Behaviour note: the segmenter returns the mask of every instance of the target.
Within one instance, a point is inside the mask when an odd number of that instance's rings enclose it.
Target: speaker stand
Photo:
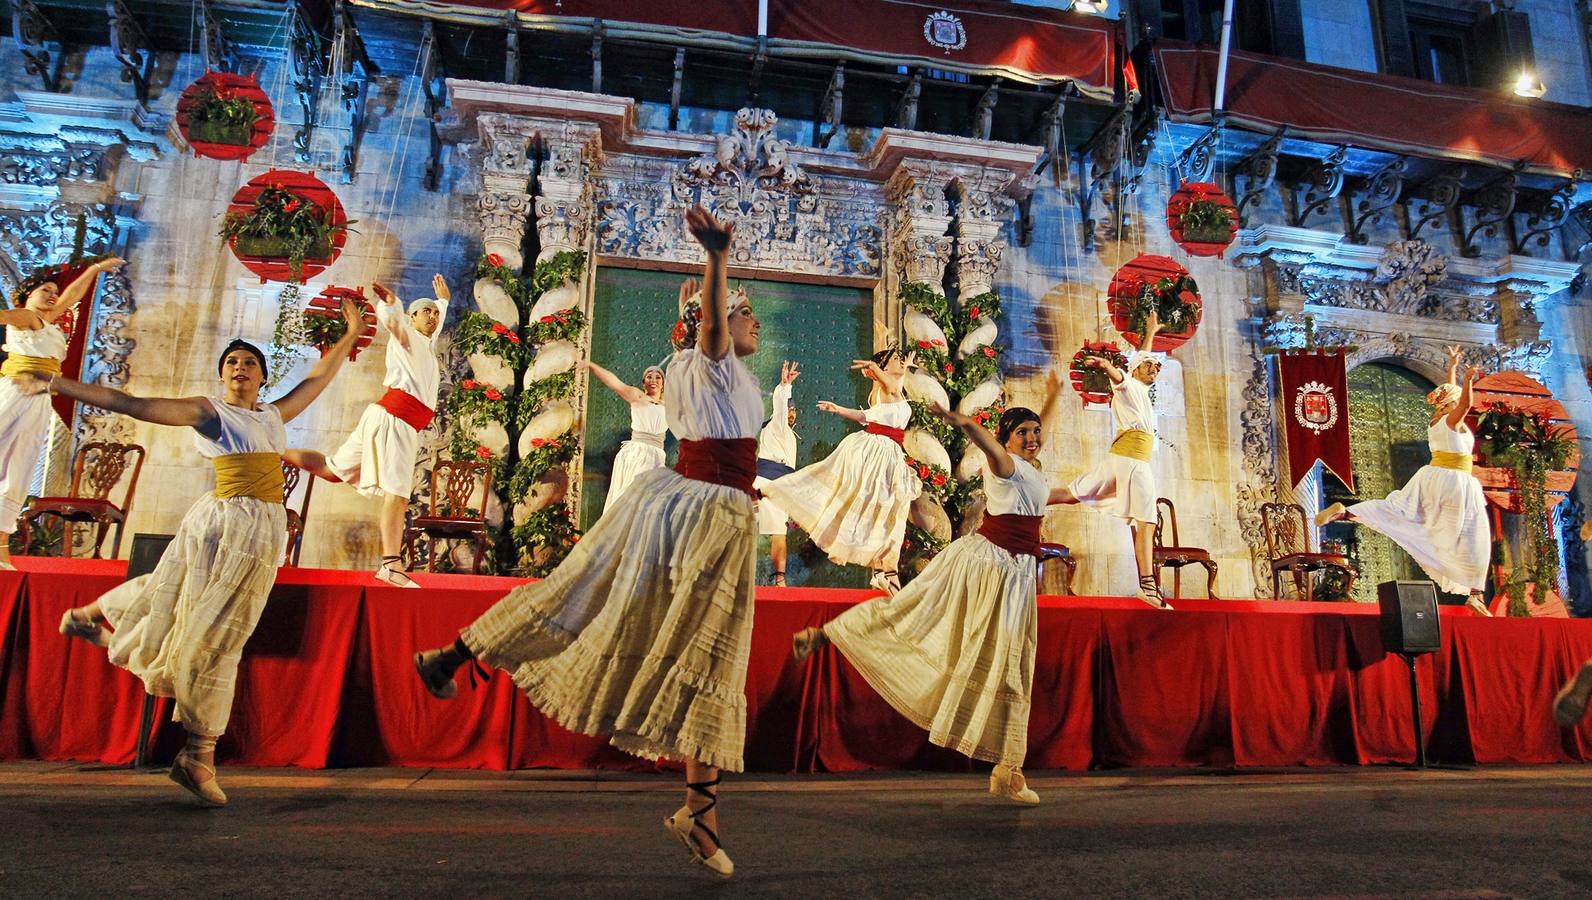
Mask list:
[[[139,729],[137,737],[133,767],[136,771],[149,771],[149,752],[153,737],[152,732],[154,728],[154,714],[156,699],[154,695],[145,692],[141,708]]]
[[[1422,723],[1419,682],[1415,654],[1401,653],[1401,657],[1406,662],[1409,672],[1409,680],[1412,709],[1413,730],[1416,752],[1416,760],[1412,768],[1425,769],[1428,765]]]

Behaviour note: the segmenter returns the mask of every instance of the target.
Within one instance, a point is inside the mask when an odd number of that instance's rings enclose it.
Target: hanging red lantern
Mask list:
[[[197,156],[223,160],[245,160],[268,141],[275,125],[272,104],[254,76],[209,71],[185,89],[177,102],[175,118],[180,131]]]
[[[1174,241],[1192,256],[1220,257],[1234,240],[1238,224],[1237,208],[1229,196],[1217,184],[1204,182],[1184,183],[1168,200],[1166,210],[1166,223]]]
[[[1069,366],[1071,383],[1086,404],[1108,404],[1111,399],[1113,385],[1103,369],[1086,365],[1086,360],[1092,357],[1102,358],[1121,370],[1126,370],[1127,359],[1115,342],[1086,342],[1072,358]]]
[[[312,344],[324,357],[335,342],[342,338],[345,329],[341,309],[342,299],[349,298],[360,304],[363,310],[364,330],[350,353],[350,361],[355,360],[360,352],[371,345],[376,334],[377,318],[371,302],[364,296],[363,287],[346,288],[333,285],[328,287],[309,301],[304,313]]]
[[[1568,457],[1563,468],[1546,472],[1544,506],[1550,510],[1564,500],[1575,484],[1580,458],[1577,434],[1566,409],[1543,384],[1520,372],[1502,372],[1479,378],[1473,385],[1472,412],[1466,421],[1474,431],[1481,413],[1496,410],[1519,414],[1546,423],[1552,434],[1568,442]],[[1484,493],[1490,503],[1502,510],[1518,514],[1523,511],[1523,503],[1513,467],[1486,459],[1481,446],[1485,441],[1479,439],[1473,474],[1483,486]]]
[[[336,195],[313,174],[291,170],[270,170],[252,179],[236,193],[226,214],[220,234],[241,263],[264,282],[273,280],[300,283],[328,268],[342,251],[350,221]]]
[[[1114,326],[1131,347],[1138,348],[1144,320],[1152,309],[1158,313],[1162,325],[1151,347],[1156,351],[1171,351],[1194,337],[1203,314],[1203,305],[1197,285],[1184,267],[1168,257],[1142,254],[1117,269],[1108,288],[1108,302]]]

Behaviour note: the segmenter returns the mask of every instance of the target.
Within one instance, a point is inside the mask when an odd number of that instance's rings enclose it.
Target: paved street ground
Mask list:
[[[1592,896],[1592,766],[1414,772],[1395,768],[1269,772],[1128,772],[1039,775],[1032,782],[1046,802],[1033,809],[1005,805],[988,796],[981,776],[899,773],[847,776],[740,776],[725,784],[723,832],[739,871],[725,883],[693,864],[659,822],[681,802],[675,777],[589,772],[486,773],[413,769],[316,772],[235,768],[221,772],[233,804],[225,810],[199,810],[162,774],[57,762],[0,764],[0,897],[194,897],[956,897],[1429,897],[1462,898]]]

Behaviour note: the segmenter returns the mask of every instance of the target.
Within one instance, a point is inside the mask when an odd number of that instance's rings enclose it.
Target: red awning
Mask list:
[[[1260,131],[1287,125],[1290,136],[1423,156],[1483,162],[1508,167],[1524,159],[1529,171],[1566,177],[1578,169],[1592,170],[1592,111],[1563,105],[1516,99],[1476,89],[1440,85],[1414,79],[1322,66],[1280,58],[1233,52],[1229,63],[1225,121]],[[1172,121],[1209,123],[1218,61],[1217,49],[1167,42],[1155,47],[1157,78]]]
[[[1113,99],[1117,43],[1114,21],[1050,9],[975,0],[930,4],[900,0],[768,0],[768,44],[773,53],[883,64],[917,65],[978,75],[996,75],[1032,84],[1074,83],[1086,97]],[[396,10],[442,18],[467,9],[516,10],[524,27],[590,27],[592,20],[602,19],[608,36],[751,51],[756,46],[758,7],[756,0],[692,0],[676,3],[634,0],[456,0],[450,4],[415,0],[354,0],[355,5]]]

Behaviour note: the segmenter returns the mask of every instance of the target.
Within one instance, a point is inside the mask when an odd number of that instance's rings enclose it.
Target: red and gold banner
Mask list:
[[[1285,353],[1278,357],[1281,392],[1279,407],[1287,442],[1290,483],[1297,484],[1319,460],[1353,492],[1354,486],[1351,459],[1346,370],[1343,352],[1339,350],[1331,354],[1312,351]]]

